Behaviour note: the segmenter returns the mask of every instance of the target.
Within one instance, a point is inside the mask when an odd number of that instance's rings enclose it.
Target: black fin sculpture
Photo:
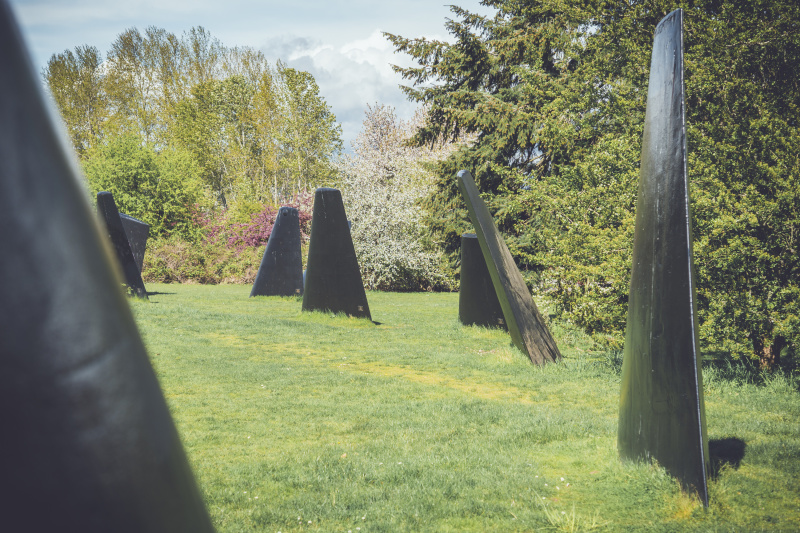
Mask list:
[[[700,356],[698,352],[697,320],[693,271],[687,169],[683,74],[682,10],[678,9],[664,18],[655,30],[644,130],[633,252],[633,262],[622,372],[618,443],[620,455],[626,459],[654,459],[687,488],[697,491],[704,504],[708,506],[707,471],[709,465]]]
[[[466,325],[477,325],[487,327],[499,327],[507,329],[501,306],[496,294],[477,236],[471,233],[464,233],[461,238],[461,257],[459,303],[459,320]]]
[[[150,225],[142,221],[128,215],[120,213],[120,218],[136,264],[140,274],[143,267],[143,259],[145,254],[147,241],[149,237],[149,233]]]
[[[0,462],[0,513],[3,531],[160,532],[212,532],[212,527],[112,262],[116,261],[91,210],[72,154],[47,107],[40,77],[31,64],[7,2],[0,0],[0,228],[0,246],[5,252],[0,262],[0,353],[3,367],[0,376],[0,423],[2,427]]]
[[[125,284],[131,293],[140,298],[147,299],[147,293],[138,268],[126,234],[115,202],[111,193],[103,191],[97,194],[97,208],[99,216],[103,222],[117,258],[125,280]]]
[[[356,255],[340,191],[332,188],[318,188],[315,193],[302,311],[320,310],[335,313],[344,313],[350,316],[371,318],[370,312]]]
[[[471,174],[465,170],[458,172],[459,187],[467,205],[469,215],[475,229],[486,264],[492,279],[496,294],[501,306],[508,330],[515,345],[527,355],[534,364],[542,364],[560,359],[561,355],[556,344],[542,318],[521,275],[486,206],[480,196]]]
[[[303,291],[303,277],[299,212],[296,208],[283,206],[279,210],[272,229],[250,296],[284,296],[301,295]]]

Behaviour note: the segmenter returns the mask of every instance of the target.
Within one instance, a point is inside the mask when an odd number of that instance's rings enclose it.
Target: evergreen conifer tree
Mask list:
[[[411,85],[405,88],[409,98],[429,105],[431,119],[413,138],[418,145],[469,132],[478,138],[438,166],[435,192],[428,200],[431,240],[440,243],[453,262],[457,261],[458,237],[469,226],[456,187],[455,174],[461,167],[472,171],[519,266],[528,270],[528,281],[553,298],[558,313],[611,345],[620,345],[625,324],[639,160],[653,32],[659,20],[678,6],[684,8],[688,147],[701,335],[705,349],[758,357],[765,366],[776,364],[784,347],[795,352],[800,341],[800,263],[797,258],[800,244],[800,108],[800,84],[795,74],[800,68],[800,6],[792,0],[760,0],[745,3],[723,0],[675,3],[658,0],[630,3],[589,0],[578,3],[556,0],[484,0],[483,4],[496,10],[494,16],[481,16],[453,6],[454,19],[446,21],[453,43],[387,35],[398,51],[412,55],[418,66],[397,69]]]

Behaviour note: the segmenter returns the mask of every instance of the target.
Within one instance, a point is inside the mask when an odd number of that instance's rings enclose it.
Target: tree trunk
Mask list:
[[[773,370],[780,362],[780,354],[785,344],[785,339],[781,336],[776,336],[771,342],[767,339],[760,339],[754,343],[755,350],[759,358],[760,368],[763,370]]]

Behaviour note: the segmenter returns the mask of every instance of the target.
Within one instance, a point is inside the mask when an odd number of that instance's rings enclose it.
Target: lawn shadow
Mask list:
[[[158,292],[156,291],[152,292],[148,291],[147,294],[149,298],[149,296],[160,295],[174,295],[177,293],[162,292]]]
[[[746,444],[743,440],[733,437],[725,437],[727,438],[709,440],[709,452],[711,467],[711,477],[716,478],[723,467],[728,466],[738,469],[745,453]]]

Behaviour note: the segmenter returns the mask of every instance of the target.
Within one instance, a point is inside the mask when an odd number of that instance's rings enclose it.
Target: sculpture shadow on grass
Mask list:
[[[711,439],[708,443],[711,472],[712,477],[716,478],[724,467],[730,467],[734,469],[738,469],[744,456],[747,445],[744,440],[734,437],[728,437],[720,439]]]

